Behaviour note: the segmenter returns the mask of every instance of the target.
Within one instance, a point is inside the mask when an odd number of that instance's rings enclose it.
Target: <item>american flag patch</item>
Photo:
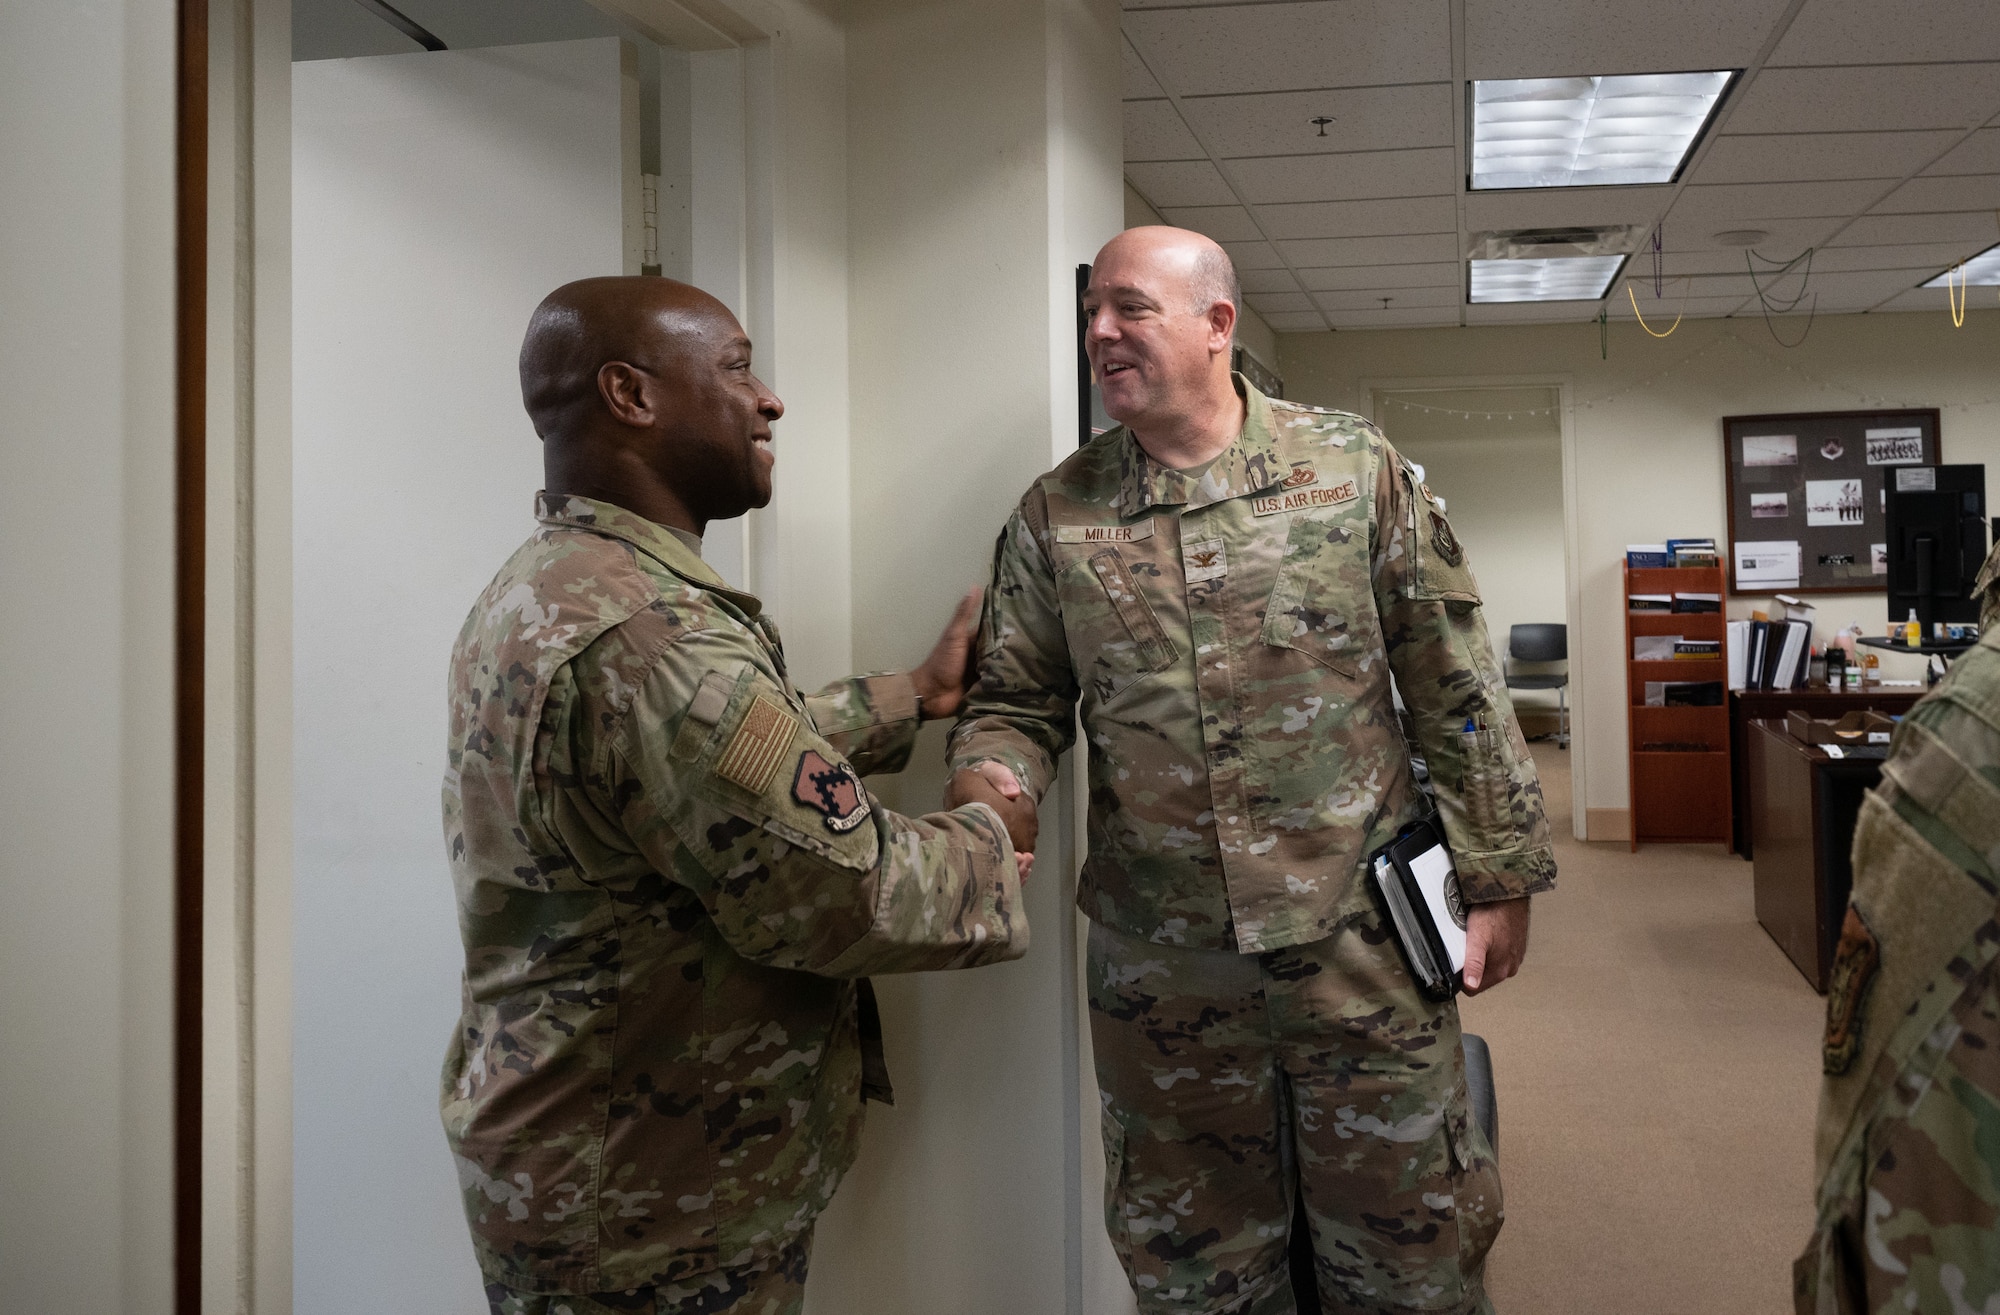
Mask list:
[[[758,694],[717,760],[715,771],[718,776],[757,794],[764,792],[791,742],[797,723],[796,717],[784,704],[768,695]]]

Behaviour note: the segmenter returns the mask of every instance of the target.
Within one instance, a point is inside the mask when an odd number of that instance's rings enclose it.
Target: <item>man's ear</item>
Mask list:
[[[1229,352],[1233,339],[1234,328],[1237,318],[1237,310],[1232,302],[1224,300],[1213,303],[1209,309],[1208,316],[1210,327],[1209,349],[1212,354],[1225,354]]]
[[[600,366],[596,380],[600,396],[611,416],[620,423],[636,428],[651,428],[657,419],[654,409],[656,389],[653,379],[645,372],[623,362],[613,361]]]

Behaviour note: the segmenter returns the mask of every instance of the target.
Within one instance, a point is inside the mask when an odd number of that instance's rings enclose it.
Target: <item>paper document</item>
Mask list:
[[[1441,846],[1435,846],[1410,861],[1409,868],[1423,895],[1449,959],[1451,972],[1460,972],[1464,967],[1466,947],[1465,915],[1457,888],[1448,850]]]

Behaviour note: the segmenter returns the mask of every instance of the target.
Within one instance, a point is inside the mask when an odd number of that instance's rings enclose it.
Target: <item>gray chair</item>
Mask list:
[[[1514,624],[1510,629],[1507,658],[1504,664],[1505,682],[1510,689],[1555,689],[1558,693],[1559,722],[1556,738],[1559,747],[1566,749],[1568,744],[1566,689],[1568,682],[1566,625],[1551,623]],[[1516,663],[1545,664],[1564,663],[1562,672],[1516,672]]]

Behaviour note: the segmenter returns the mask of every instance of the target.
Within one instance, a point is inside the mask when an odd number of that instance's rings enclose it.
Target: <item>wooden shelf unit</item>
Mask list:
[[[1631,849],[1643,842],[1716,842],[1727,846],[1731,839],[1731,797],[1729,710],[1727,706],[1726,613],[1632,612],[1629,599],[1632,594],[1724,593],[1723,567],[1634,568],[1627,564],[1623,575],[1626,604],[1625,645],[1631,809]],[[1647,681],[1717,681],[1724,689],[1724,702],[1712,707],[1647,707],[1644,701]],[[1661,635],[1719,641],[1724,656],[1713,659],[1633,660],[1634,638]],[[1696,743],[1708,746],[1704,751],[1649,751],[1640,746],[1655,743]]]

